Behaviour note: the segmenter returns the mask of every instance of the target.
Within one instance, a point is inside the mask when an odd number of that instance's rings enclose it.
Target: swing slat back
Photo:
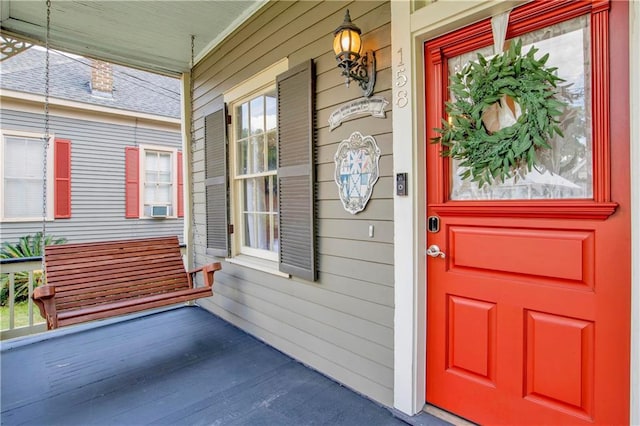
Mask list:
[[[155,238],[46,246],[45,259],[47,285],[35,289],[34,299],[47,323],[49,329],[188,301],[212,295],[213,273],[221,267],[219,263],[214,263],[187,273],[184,266],[177,237]],[[199,271],[204,273],[204,287],[193,287],[192,274]]]

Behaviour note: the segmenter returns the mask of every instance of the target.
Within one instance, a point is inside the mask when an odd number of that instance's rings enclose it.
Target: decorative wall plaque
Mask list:
[[[372,136],[365,136],[356,131],[350,135],[349,139],[341,141],[334,158],[336,166],[335,173],[335,180],[339,190],[339,195],[345,210],[352,214],[356,214],[364,209],[372,193],[373,187],[378,180],[380,151],[375,140]]]
[[[383,97],[373,96],[375,97],[357,99],[342,106],[332,112],[328,120],[330,127],[330,131],[340,126],[343,120],[354,115],[363,114],[368,114],[374,117],[382,118],[386,118],[385,108],[389,102]]]

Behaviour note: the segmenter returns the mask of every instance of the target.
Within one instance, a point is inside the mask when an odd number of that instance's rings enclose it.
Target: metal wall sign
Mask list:
[[[345,210],[352,214],[356,214],[364,209],[372,193],[373,187],[379,176],[379,166],[380,150],[373,136],[364,136],[356,130],[348,139],[341,142],[334,157],[335,161],[335,181],[339,189],[339,195]]]
[[[332,112],[328,120],[330,127],[330,131],[340,126],[343,120],[352,116],[360,114],[368,114],[374,117],[382,118],[386,118],[385,108],[389,102],[383,97],[373,96],[375,97],[357,99],[342,106]]]

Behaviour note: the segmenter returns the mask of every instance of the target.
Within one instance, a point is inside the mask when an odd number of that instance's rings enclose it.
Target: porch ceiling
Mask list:
[[[196,61],[269,0],[177,0],[157,1],[141,0],[137,1],[83,0],[60,1],[52,0],[50,20],[50,46],[55,49],[174,76],[189,69],[191,53],[191,35],[195,35],[195,53]],[[46,2],[42,0],[33,1],[17,0],[0,0],[1,31],[44,45],[46,29]]]

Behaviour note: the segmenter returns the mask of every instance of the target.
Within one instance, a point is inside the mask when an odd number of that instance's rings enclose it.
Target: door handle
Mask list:
[[[444,258],[446,257],[445,253],[441,251],[438,245],[432,245],[427,248],[426,253],[427,255],[435,258],[439,257]]]

